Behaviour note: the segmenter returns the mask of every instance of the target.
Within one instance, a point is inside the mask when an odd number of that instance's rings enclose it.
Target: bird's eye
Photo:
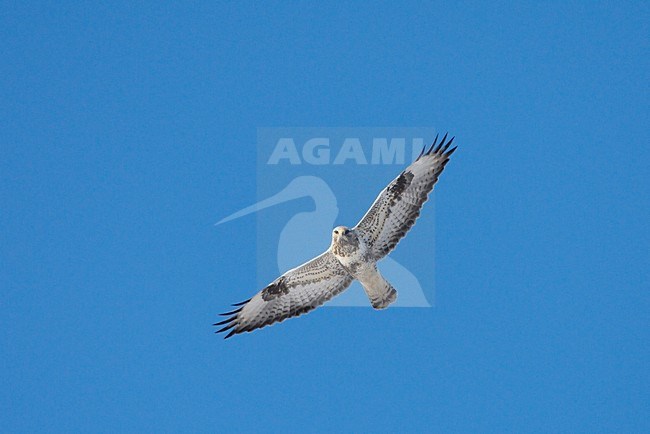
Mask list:
[[[349,229],[348,231],[347,229],[343,231],[343,234],[346,235],[349,233]]]
[[[339,233],[338,230],[334,230],[334,233],[337,234]]]

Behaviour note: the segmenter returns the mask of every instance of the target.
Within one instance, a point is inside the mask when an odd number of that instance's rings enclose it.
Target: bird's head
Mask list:
[[[343,226],[339,226],[334,228],[332,232],[332,240],[334,243],[351,244],[355,242],[357,238],[356,234],[353,229]]]

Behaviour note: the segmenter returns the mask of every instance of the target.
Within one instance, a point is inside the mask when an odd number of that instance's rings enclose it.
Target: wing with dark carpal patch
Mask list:
[[[329,250],[304,264],[285,273],[270,284],[249,300],[235,305],[239,307],[235,310],[222,314],[229,317],[223,321],[216,323],[215,326],[224,326],[216,332],[224,332],[230,330],[226,338],[239,333],[247,332],[311,311],[347,288],[351,283],[353,279],[341,265]]]
[[[413,225],[420,213],[421,208],[428,197],[448,161],[450,156],[456,148],[448,149],[454,140],[453,136],[447,143],[446,136],[437,144],[437,137],[427,152],[422,152],[419,157],[396,178],[380,193],[371,207],[355,228],[369,246],[373,257],[377,260],[387,255],[397,244]]]

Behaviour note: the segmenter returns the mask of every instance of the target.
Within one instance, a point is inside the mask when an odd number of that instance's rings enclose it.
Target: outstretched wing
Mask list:
[[[428,197],[448,161],[451,154],[455,151],[456,147],[448,149],[454,140],[453,136],[446,144],[446,134],[440,143],[436,144],[437,138],[426,153],[422,152],[419,157],[396,178],[380,193],[371,207],[355,228],[370,248],[370,251],[376,260],[386,256],[397,244],[413,225],[420,213],[421,208]]]
[[[225,325],[218,332],[231,331],[225,336],[228,338],[235,334],[247,332],[311,311],[347,288],[351,283],[353,279],[329,250],[302,265],[287,272],[278,278],[250,299],[233,306],[242,306],[237,309],[222,315],[230,317],[213,325]]]

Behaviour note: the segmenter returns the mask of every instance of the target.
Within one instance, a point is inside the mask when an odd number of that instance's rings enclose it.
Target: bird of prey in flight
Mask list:
[[[233,305],[236,309],[220,315],[229,317],[213,325],[222,327],[216,333],[230,331],[225,337],[254,330],[311,311],[345,290],[355,279],[359,281],[368,297],[373,308],[384,309],[397,299],[396,289],[378,272],[376,263],[390,252],[413,225],[435,184],[456,147],[449,149],[454,139],[447,140],[446,134],[438,144],[436,138],[428,150],[423,149],[417,159],[394,179],[378,196],[363,218],[352,229],[341,225],[333,229],[331,245],[324,253],[297,267],[286,272],[248,300]]]

